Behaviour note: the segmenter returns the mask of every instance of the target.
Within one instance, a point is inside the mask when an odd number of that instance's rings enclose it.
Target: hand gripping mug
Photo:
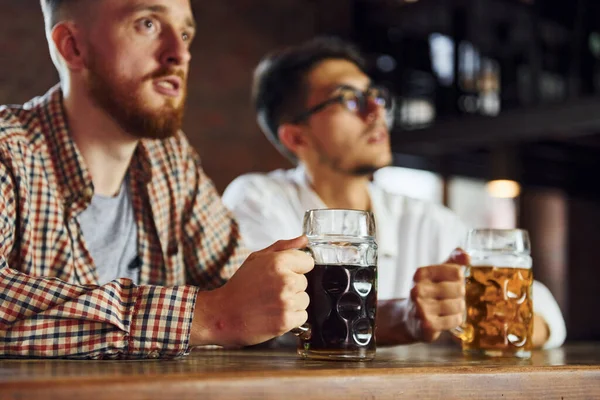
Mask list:
[[[314,258],[315,268],[307,274],[308,285],[307,292],[310,298],[307,323],[292,331],[299,336],[298,354],[305,358],[321,359],[366,360],[373,359],[376,351],[375,330],[375,322],[377,307],[377,246],[375,238],[375,223],[372,213],[364,211],[337,209],[308,210],[304,215],[303,230],[309,241],[306,251]]]

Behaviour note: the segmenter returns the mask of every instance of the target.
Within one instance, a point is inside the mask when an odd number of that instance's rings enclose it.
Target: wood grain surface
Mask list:
[[[185,358],[176,360],[134,361],[0,360],[0,399],[212,399],[483,399],[600,399],[600,342],[571,346],[549,351],[535,351],[531,360],[491,359],[473,359],[464,357],[457,348],[416,345],[378,349],[376,360],[368,362],[312,361],[298,358],[293,350],[241,350],[197,349]]]

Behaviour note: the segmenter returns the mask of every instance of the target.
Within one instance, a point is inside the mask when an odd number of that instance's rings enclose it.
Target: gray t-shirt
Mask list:
[[[79,215],[78,220],[86,243],[96,266],[100,286],[118,278],[128,278],[137,284],[139,279],[139,260],[137,253],[137,227],[135,221],[128,178],[124,182],[117,196],[113,197],[94,195],[88,208]]]

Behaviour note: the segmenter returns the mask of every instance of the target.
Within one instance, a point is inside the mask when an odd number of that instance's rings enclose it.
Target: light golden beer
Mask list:
[[[470,266],[466,281],[466,299],[467,313],[466,326],[472,329],[473,339],[469,341],[463,341],[463,350],[467,353],[471,352],[476,353],[482,350],[491,355],[511,356],[521,352],[530,352],[532,348],[533,312],[531,291],[533,282],[533,275],[531,269],[487,266]]]

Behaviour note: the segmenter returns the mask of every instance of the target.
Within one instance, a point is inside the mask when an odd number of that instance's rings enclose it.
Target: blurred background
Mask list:
[[[241,0],[226,1],[192,0],[199,29],[193,45],[187,112],[184,129],[203,159],[204,168],[221,192],[232,179],[243,173],[291,167],[259,132],[249,101],[252,71],[262,56],[274,48],[298,43],[319,34],[334,34],[353,41],[367,54],[373,78],[388,85],[397,97],[396,122],[391,135],[396,168],[384,170],[376,176],[394,191],[448,205],[472,226],[528,228],[533,239],[534,275],[551,289],[565,314],[569,341],[600,339],[600,91],[600,2],[596,0]],[[0,104],[21,103],[44,92],[59,81],[48,54],[38,0],[0,0]]]

